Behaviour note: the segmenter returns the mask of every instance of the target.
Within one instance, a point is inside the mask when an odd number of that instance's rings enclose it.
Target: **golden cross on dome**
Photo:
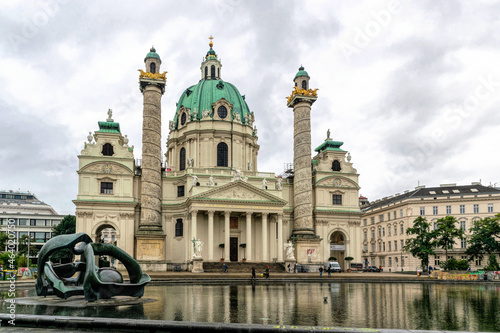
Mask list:
[[[212,40],[215,38],[213,36],[212,38],[212,34],[209,38],[210,40],[209,45],[212,49],[213,45],[213,44]]]

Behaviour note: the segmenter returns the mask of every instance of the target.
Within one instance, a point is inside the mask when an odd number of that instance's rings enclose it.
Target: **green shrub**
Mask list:
[[[484,270],[489,271],[495,271],[500,270],[500,267],[496,259],[496,255],[494,254],[490,254],[490,256],[488,260],[488,265],[484,267]]]
[[[329,257],[328,261],[337,261],[337,258],[335,257]]]
[[[441,266],[446,270],[467,270],[469,267],[469,262],[468,264],[467,260],[458,260],[454,258],[452,258],[450,259]]]

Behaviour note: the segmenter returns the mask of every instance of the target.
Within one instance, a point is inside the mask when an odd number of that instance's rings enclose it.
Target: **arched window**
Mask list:
[[[308,90],[307,89],[307,82],[308,81],[304,80],[302,82],[302,89]]]
[[[156,72],[156,65],[154,62],[150,64],[150,72],[153,74],[157,73]]]
[[[181,125],[184,125],[186,123],[187,117],[185,112],[183,112],[181,116]]]
[[[175,237],[182,237],[183,235],[183,220],[181,219],[177,219],[175,226]]]
[[[227,167],[228,165],[228,147],[226,143],[222,142],[217,145],[217,166]]]
[[[208,76],[208,67],[206,66],[204,71],[205,73],[204,72],[205,78],[205,80]]]
[[[211,79],[215,79],[215,67],[213,64],[211,67]]]
[[[341,171],[341,169],[340,162],[338,160],[334,160],[332,164],[332,170],[335,171]]]
[[[186,153],[185,148],[181,148],[179,155],[179,169],[180,171],[185,170],[186,164]]]
[[[109,143],[103,144],[102,155],[107,156],[113,156],[114,152],[113,149],[113,146]]]

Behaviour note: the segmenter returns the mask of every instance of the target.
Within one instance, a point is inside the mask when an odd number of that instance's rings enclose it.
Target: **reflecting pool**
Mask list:
[[[263,285],[234,284],[224,285],[176,285],[146,286],[144,297],[157,300],[147,303],[114,307],[90,307],[79,309],[43,306],[17,306],[16,312],[30,314],[149,319],[161,320],[292,325],[306,325],[406,329],[484,331],[500,331],[500,284],[464,284],[456,285],[434,284],[376,283],[284,283]],[[34,290],[19,290],[19,297],[35,296]],[[2,304],[1,312],[6,312],[6,304]]]

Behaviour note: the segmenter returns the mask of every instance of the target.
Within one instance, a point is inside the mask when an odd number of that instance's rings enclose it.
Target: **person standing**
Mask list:
[[[291,273],[291,266],[289,263],[287,267],[288,267],[288,272]]]
[[[327,269],[328,277],[331,277],[331,268],[329,265]]]
[[[266,279],[269,279],[269,274],[270,276],[269,272],[270,274],[269,266],[267,266],[265,270],[265,275]]]
[[[256,278],[256,274],[255,267],[252,267],[252,280],[255,280]]]
[[[321,279],[323,271],[323,267],[320,267],[319,269],[320,277]]]

